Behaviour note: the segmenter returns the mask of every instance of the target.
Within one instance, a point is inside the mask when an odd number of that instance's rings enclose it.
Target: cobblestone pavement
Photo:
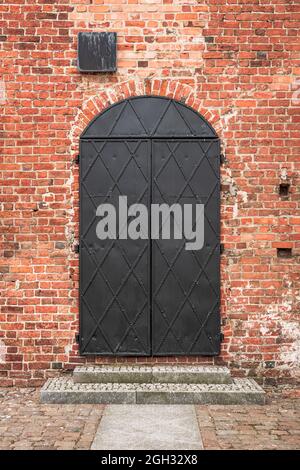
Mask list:
[[[234,450],[243,449],[255,450],[270,449],[300,449],[300,399],[291,399],[279,397],[268,398],[268,403],[263,406],[255,405],[247,406],[243,405],[227,406],[226,407],[218,405],[208,406],[196,406],[197,415],[204,447],[206,449],[230,449]]]
[[[7,389],[0,388],[0,449],[39,449],[52,450],[57,449],[61,450],[66,449],[89,449],[93,440],[104,409],[104,405],[49,405],[39,403],[39,390],[29,389],[17,389],[13,388]]]
[[[52,405],[39,403],[39,390],[30,389],[0,388],[0,449],[89,449],[92,443],[104,410],[104,405]],[[196,410],[202,438],[205,449],[300,449],[300,399],[285,398],[281,395],[268,398],[268,404],[264,406],[251,405],[247,406],[221,406],[217,405],[203,406],[196,406]]]

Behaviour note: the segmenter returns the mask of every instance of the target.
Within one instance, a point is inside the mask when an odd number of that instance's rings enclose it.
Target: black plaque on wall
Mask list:
[[[115,32],[80,32],[78,35],[78,67],[81,72],[112,72],[116,71],[116,40],[117,36]]]

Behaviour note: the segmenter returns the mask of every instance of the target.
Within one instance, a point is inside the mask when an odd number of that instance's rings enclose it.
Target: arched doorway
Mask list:
[[[80,351],[82,355],[162,356],[167,355],[218,355],[220,347],[219,282],[219,169],[220,155],[219,140],[214,130],[205,119],[189,107],[172,99],[154,96],[141,96],[122,101],[110,107],[93,119],[81,136],[80,143]],[[182,237],[162,238],[163,224],[156,238],[150,237],[152,223],[151,208],[153,204],[185,209],[189,205],[202,205],[204,209],[204,243],[201,249],[186,249],[187,237],[182,220]],[[116,215],[116,233],[100,240],[97,231],[100,213],[98,208],[104,204],[116,207],[120,211],[120,198],[125,196],[127,207],[138,203],[148,208],[148,235],[133,239],[128,236],[129,224],[133,217],[129,210],[125,219]],[[169,224],[175,233],[175,221],[172,212]],[[193,231],[197,222],[196,216],[192,225]]]

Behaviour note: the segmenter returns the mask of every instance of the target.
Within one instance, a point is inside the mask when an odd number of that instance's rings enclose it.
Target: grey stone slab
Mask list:
[[[101,365],[99,366],[80,366],[75,368],[73,375],[74,382],[79,383],[171,383],[232,383],[229,369],[221,366],[174,365],[165,365],[141,366],[137,365],[131,366],[115,366]]]
[[[261,387],[252,379],[234,379],[232,384],[151,384],[153,387],[139,387],[136,391],[136,402],[142,404],[152,403],[159,404],[225,404],[265,404],[265,393]]]
[[[121,389],[115,384],[75,384],[72,380],[65,378],[55,378],[53,379],[49,379],[42,388],[40,396],[41,402],[45,403],[68,404],[93,404],[136,403],[136,393],[134,388],[125,388]]]
[[[154,369],[152,376],[152,382],[165,383],[208,383],[206,384],[215,383],[231,383],[232,381],[229,371],[223,370],[205,370],[205,368],[198,370],[191,370],[187,369],[181,370],[159,371]]]
[[[178,405],[174,406],[162,405],[111,405],[106,408],[100,423],[94,440],[91,448],[94,450],[196,450],[203,449],[202,439],[200,434],[196,416],[194,406],[188,405]]]
[[[265,393],[262,388],[251,379],[234,379],[231,384],[200,384],[148,383],[142,384],[138,383],[134,384],[130,383],[126,384],[109,383],[105,384],[99,383],[75,383],[69,378],[62,377],[62,378],[49,379],[41,390],[41,401],[49,403],[101,403],[105,404],[114,403],[162,404],[205,404],[209,403],[218,404],[242,404],[247,403],[264,404],[265,400]]]
[[[136,367],[102,366],[96,366],[92,367],[86,366],[88,367],[76,367],[73,373],[73,380],[77,383],[148,383],[152,381],[152,369],[144,367],[140,368]]]

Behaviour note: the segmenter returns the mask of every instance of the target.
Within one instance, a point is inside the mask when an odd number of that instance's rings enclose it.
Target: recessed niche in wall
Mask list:
[[[291,184],[286,182],[284,183],[280,183],[279,188],[279,195],[282,197],[288,197],[289,193],[290,185]]]
[[[279,248],[281,247],[277,248],[277,257],[284,258],[288,258],[292,257],[292,249],[290,248]]]

